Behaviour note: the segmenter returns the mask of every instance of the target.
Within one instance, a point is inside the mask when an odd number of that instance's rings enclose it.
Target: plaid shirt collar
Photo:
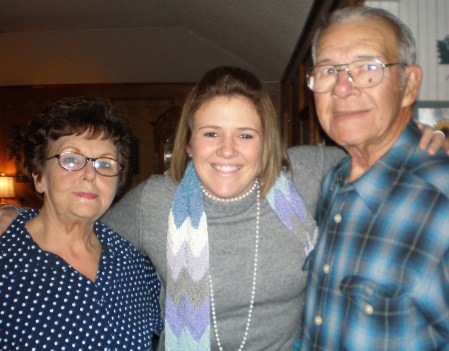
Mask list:
[[[351,171],[351,156],[345,156],[336,169],[337,181],[330,187],[333,192],[336,186],[350,190],[355,189],[359,195],[373,214],[377,213],[385,198],[389,196],[395,183],[395,180],[398,176],[397,169],[401,168],[408,160],[418,147],[415,140],[420,138],[420,131],[414,120],[410,120],[403,132],[390,150],[384,155],[361,177],[355,181],[350,183],[345,182]]]

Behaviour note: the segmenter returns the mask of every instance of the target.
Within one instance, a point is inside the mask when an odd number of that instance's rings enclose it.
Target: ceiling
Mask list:
[[[221,65],[239,66],[252,71],[266,82],[279,82],[290,60],[314,1],[309,0],[75,0],[0,0],[0,86],[54,84],[163,82],[195,82],[210,68]]]

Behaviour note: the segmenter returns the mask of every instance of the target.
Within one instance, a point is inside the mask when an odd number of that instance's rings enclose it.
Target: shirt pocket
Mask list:
[[[392,284],[383,284],[363,277],[351,275],[344,278],[340,286],[340,289],[346,300],[347,313],[347,319],[345,319],[345,349],[352,350],[356,344],[359,351],[361,349],[368,350],[387,345],[389,349],[402,350],[406,344],[404,339],[410,327],[410,315],[414,307],[413,301],[408,290],[398,285]]]

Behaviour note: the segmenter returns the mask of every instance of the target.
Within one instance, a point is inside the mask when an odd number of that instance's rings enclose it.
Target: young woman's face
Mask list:
[[[257,177],[260,167],[263,149],[263,142],[262,127],[260,117],[251,101],[245,97],[241,96],[232,97],[218,96],[208,101],[195,113],[193,122],[191,139],[187,151],[192,153],[192,158],[195,169],[204,187],[213,195],[223,198],[230,198],[242,195],[252,187]]]

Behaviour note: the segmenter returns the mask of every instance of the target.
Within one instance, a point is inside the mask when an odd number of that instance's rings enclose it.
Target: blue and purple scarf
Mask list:
[[[203,199],[200,182],[192,163],[190,162],[175,194],[168,220],[168,231],[166,256],[167,260],[167,283],[165,305],[165,347],[167,351],[207,351],[211,350],[210,341],[211,323],[209,285],[209,246],[207,220],[203,205]],[[283,173],[268,193],[266,197],[271,207],[286,227],[293,232],[295,227],[306,221],[307,212],[305,204],[292,182]],[[309,233],[305,247],[306,253],[311,251],[316,239],[317,232]]]

